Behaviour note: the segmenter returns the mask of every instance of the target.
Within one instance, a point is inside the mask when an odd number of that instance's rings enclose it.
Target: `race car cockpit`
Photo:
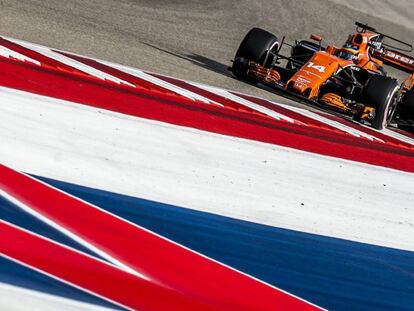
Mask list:
[[[358,60],[359,54],[359,52],[358,47],[355,46],[350,43],[346,43],[343,47],[337,50],[336,55],[338,57],[342,59],[354,61],[354,62]]]

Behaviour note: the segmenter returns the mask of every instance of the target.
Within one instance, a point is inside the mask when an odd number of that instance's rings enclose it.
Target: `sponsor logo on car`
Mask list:
[[[401,55],[391,51],[386,51],[386,52],[385,56],[409,65],[413,65],[414,63],[414,59],[406,56]]]

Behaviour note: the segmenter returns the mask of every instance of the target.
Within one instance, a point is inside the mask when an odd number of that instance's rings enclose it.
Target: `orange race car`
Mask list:
[[[322,38],[316,35],[311,35],[311,39],[317,42],[303,40],[291,45],[284,42],[284,36],[280,43],[276,36],[260,28],[254,28],[249,31],[241,43],[236,53],[231,70],[237,78],[253,83],[261,83],[322,107],[326,107],[347,115],[360,122],[369,122],[375,129],[381,129],[387,126],[393,120],[401,120],[405,121],[414,120],[413,85],[413,76],[407,79],[401,88],[396,79],[387,76],[384,66],[385,63],[410,73],[414,73],[414,58],[401,53],[401,51],[412,52],[412,45],[379,32],[367,25],[356,22],[357,30],[355,34],[350,35],[342,47],[337,47],[330,45],[323,47],[321,43]],[[280,52],[283,45],[291,46],[291,56],[283,56]],[[394,42],[398,46],[391,46],[384,41]]]

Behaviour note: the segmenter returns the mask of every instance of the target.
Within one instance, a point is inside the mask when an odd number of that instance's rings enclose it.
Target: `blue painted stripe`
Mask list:
[[[43,236],[65,245],[71,247],[95,257],[105,260],[101,257],[80,244],[71,239],[59,231],[48,225],[44,223],[35,217],[26,212],[0,195],[0,219],[8,222],[25,229]]]
[[[0,282],[6,283],[39,291],[77,300],[119,309],[119,307],[99,298],[87,293],[40,273],[4,258],[0,257]],[[20,227],[76,249],[85,253],[98,257],[83,246],[72,240],[55,229],[47,225],[4,198],[0,195],[0,219],[16,225]]]
[[[61,282],[48,276],[31,269],[12,261],[0,256],[0,282],[9,284],[53,295],[67,298],[118,310],[122,310],[119,306],[115,305],[100,298],[82,291],[76,288]]]
[[[79,186],[58,181],[42,178],[46,182],[76,196],[195,250],[326,308],[334,310],[413,310],[414,300],[414,252],[405,251],[321,236],[267,226],[173,206]]]

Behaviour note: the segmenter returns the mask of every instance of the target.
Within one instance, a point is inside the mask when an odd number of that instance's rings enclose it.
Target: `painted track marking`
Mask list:
[[[275,111],[262,106],[245,99],[234,94],[233,94],[226,90],[200,84],[196,83],[189,83],[193,85],[211,92],[223,97],[227,98],[240,104],[262,113],[275,119],[278,120],[286,121],[290,123],[295,123],[295,120],[291,118],[279,113]]]
[[[102,80],[106,80],[111,81],[118,84],[125,84],[135,88],[135,85],[105,73],[90,66],[88,66],[71,58],[65,56],[59,53],[55,52],[48,48],[36,45],[18,40],[8,38],[8,40],[12,42],[20,45],[26,48],[31,50],[57,61],[90,75]]]
[[[177,86],[171,83],[164,81],[145,72],[140,70],[128,67],[115,65],[116,64],[100,61],[101,63],[132,75],[150,82],[185,97],[195,101],[197,100],[207,104],[213,104],[221,106],[223,105],[215,102],[204,97],[200,95],[185,89]]]
[[[2,56],[8,58],[13,58],[23,61],[29,62],[40,66],[40,62],[10,49],[4,46],[1,46],[0,44],[0,56]]]

